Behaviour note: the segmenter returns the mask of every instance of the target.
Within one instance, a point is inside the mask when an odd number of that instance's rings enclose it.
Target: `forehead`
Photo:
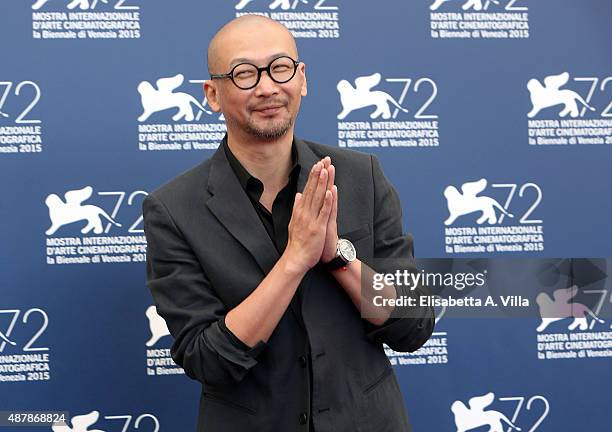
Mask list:
[[[259,65],[264,65],[274,58],[280,55],[287,55],[297,59],[297,49],[294,41],[290,34],[285,28],[278,25],[271,25],[266,23],[257,25],[246,25],[230,29],[219,38],[216,52],[218,65],[225,69],[231,68],[235,65],[242,62],[250,62]]]

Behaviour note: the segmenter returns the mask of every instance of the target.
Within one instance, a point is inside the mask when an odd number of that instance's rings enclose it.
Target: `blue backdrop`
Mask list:
[[[417,258],[546,258],[557,271],[553,282],[543,284],[549,292],[572,285],[575,271],[562,271],[567,262],[554,257],[605,257],[610,255],[612,104],[612,3],[601,0],[435,0],[362,2],[337,0],[148,0],[4,0],[0,6],[0,39],[5,51],[0,66],[0,258],[0,411],[67,410],[70,418],[83,425],[105,431],[195,431],[200,386],[172,364],[169,354],[171,339],[155,311],[144,281],[145,245],[140,205],[147,192],[212,155],[225,129],[223,118],[209,111],[200,88],[207,75],[205,52],[209,39],[222,24],[243,13],[262,13],[282,21],[294,32],[310,86],[295,129],[300,138],[377,154],[403,203],[405,230],[414,234]],[[612,289],[599,278],[582,283],[585,301],[601,321],[588,317],[588,328],[573,327],[570,318],[543,327],[537,312],[524,318],[448,318],[441,308],[435,334],[426,347],[411,355],[389,351],[416,431],[485,430],[487,415],[502,414],[524,431],[605,430],[609,428]],[[472,423],[462,409],[477,409],[488,403]],[[595,265],[605,277],[608,262],[603,260]]]

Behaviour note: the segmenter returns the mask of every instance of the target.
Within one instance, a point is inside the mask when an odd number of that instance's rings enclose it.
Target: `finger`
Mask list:
[[[313,195],[317,185],[321,164],[317,163],[313,165],[306,184],[303,191],[303,205],[308,208],[310,207]]]
[[[322,161],[326,169],[327,168],[331,165],[331,158],[328,156],[327,156],[323,158]]]
[[[298,218],[297,215],[299,211],[302,206],[303,196],[303,195],[299,192],[295,194],[291,217],[289,222],[289,226],[290,225]]]
[[[322,159],[321,160],[321,164],[322,162],[324,168],[328,169],[328,180],[329,178],[329,168],[331,165],[331,158],[328,156],[327,156]],[[329,179],[327,185],[327,189],[331,189],[331,184],[329,184]]]
[[[329,190],[325,190],[324,198],[323,200],[323,204],[318,214],[317,218],[319,223],[326,223],[328,220],[330,215],[332,204],[332,194]]]
[[[317,187],[313,195],[310,207],[314,215],[318,214],[323,203],[324,198],[326,190],[328,173],[327,175],[327,169],[321,168],[317,184]]]
[[[298,192],[294,196],[294,200],[290,219],[288,225],[288,232],[290,236],[292,229],[292,227],[295,223],[296,218],[297,220],[298,207],[299,207],[302,194]]]
[[[335,178],[335,169],[334,165],[330,164],[328,168],[327,167],[328,172],[328,176],[327,189],[331,191],[334,184]]]
[[[299,192],[298,191],[295,195],[294,199],[293,212],[291,213],[295,213],[297,208],[298,208],[301,206],[303,195]]]

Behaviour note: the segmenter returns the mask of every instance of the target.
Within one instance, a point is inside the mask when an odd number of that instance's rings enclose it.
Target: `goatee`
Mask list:
[[[260,140],[267,141],[272,141],[277,139],[285,135],[289,131],[293,124],[293,120],[290,116],[287,120],[281,120],[265,128],[259,127],[249,120],[246,126],[246,132],[252,136]]]

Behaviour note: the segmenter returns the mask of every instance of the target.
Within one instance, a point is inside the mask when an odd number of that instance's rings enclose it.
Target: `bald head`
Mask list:
[[[285,52],[277,53],[288,55],[294,59],[298,58],[297,46],[293,37],[289,30],[279,22],[264,16],[254,15],[243,15],[225,24],[213,37],[208,47],[207,55],[209,73],[228,73],[232,61],[236,59],[245,59],[247,55],[255,56],[258,48],[264,49],[274,46]]]
[[[301,97],[307,96],[307,83],[304,62],[299,61],[298,53],[295,41],[288,29],[278,22],[266,17],[251,15],[245,15],[231,21],[225,25],[215,34],[208,47],[208,68],[211,75],[220,75],[228,73],[236,66],[243,63],[248,63],[262,69],[281,57],[289,57],[295,61],[292,65],[286,59],[276,64],[275,68],[265,74],[258,73],[253,87],[241,88],[236,82],[234,76],[231,80],[224,77],[212,77],[203,84],[207,102],[213,111],[223,113],[227,127],[228,139],[248,141],[252,140],[269,142],[281,139],[291,141],[293,125],[300,107]],[[289,72],[294,74],[285,81],[280,82],[272,78],[278,73],[282,74]],[[245,71],[243,66],[238,79],[244,79]]]

